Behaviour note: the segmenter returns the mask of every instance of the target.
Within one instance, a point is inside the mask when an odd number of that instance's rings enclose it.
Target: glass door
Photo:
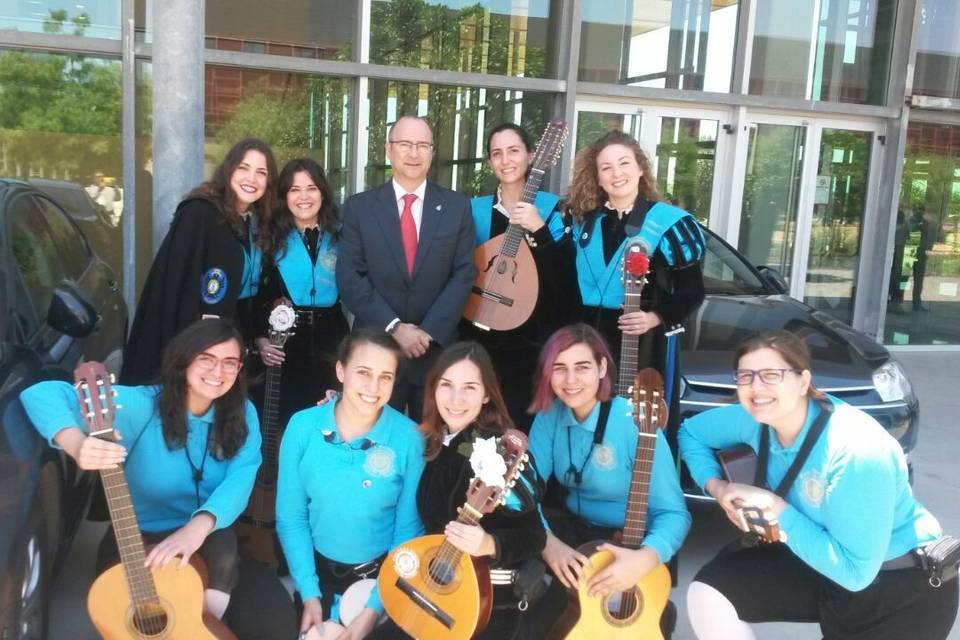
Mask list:
[[[628,132],[638,140],[651,161],[656,176],[658,190],[662,198],[692,213],[702,224],[709,226],[716,220],[713,190],[718,181],[718,171],[724,138],[719,135],[724,113],[701,110],[615,104],[599,102],[577,102],[576,153],[612,128]]]

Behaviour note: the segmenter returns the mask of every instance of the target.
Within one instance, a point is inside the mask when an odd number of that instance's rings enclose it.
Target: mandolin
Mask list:
[[[592,568],[584,567],[584,578],[577,590],[569,590],[567,607],[548,637],[552,640],[562,639],[581,640],[611,640],[624,639],[663,640],[660,619],[668,600],[671,587],[671,577],[665,565],[659,564],[630,590],[601,597],[589,597],[586,584],[591,577],[613,562],[613,555],[608,551],[597,550],[604,541],[593,541],[580,546],[577,550],[590,558]],[[617,544],[632,549],[640,549],[645,531],[650,481],[658,429],[667,421],[667,408],[664,401],[662,376],[655,369],[645,368],[636,374],[632,390],[634,420],[639,433],[623,531]]]
[[[440,534],[424,536],[407,542],[394,549],[383,562],[378,579],[380,594],[386,611],[394,622],[411,637],[434,640],[467,640],[484,629],[490,617],[493,593],[486,559],[465,555]],[[468,486],[466,501],[460,511],[458,522],[476,525],[484,515],[491,512],[505,502],[507,494],[528,460],[526,436],[518,430],[509,429],[499,438],[496,454],[501,456],[505,473],[491,482],[475,477]]]
[[[641,295],[649,268],[649,257],[641,241],[628,239],[624,252],[622,277],[624,288],[623,314],[641,311]],[[617,395],[627,398],[631,397],[635,372],[639,369],[639,336],[621,333],[621,343],[619,365],[620,372],[617,387]]]
[[[144,567],[145,548],[132,503],[123,466],[100,471],[113,528],[117,541],[121,562],[100,575],[91,586],[87,604],[90,617],[101,636],[107,640],[148,640],[152,639],[177,640],[237,640],[222,622],[203,613],[203,595],[204,585],[201,575],[207,573],[198,554],[191,556],[191,564],[181,569],[174,562],[165,567],[149,569]],[[111,441],[115,439],[113,427],[115,412],[121,405],[114,405],[110,374],[100,362],[86,362],[79,365],[75,371],[75,383],[84,420],[91,436]]]
[[[272,566],[278,564],[278,550],[275,541],[275,509],[278,468],[278,455],[281,431],[279,423],[279,406],[282,366],[267,366],[265,376],[265,389],[262,418],[260,423],[262,442],[261,446],[262,460],[247,507],[234,526],[240,543],[256,562]],[[294,333],[296,314],[288,299],[281,298],[276,301],[269,317],[269,327],[268,337],[271,345],[282,348]]]
[[[474,261],[478,274],[465,306],[464,317],[482,330],[507,331],[520,326],[529,319],[535,309],[539,294],[539,281],[536,265],[531,251],[524,239],[524,230],[519,224],[509,224],[506,232],[489,240],[475,250]],[[522,203],[533,203],[540,189],[545,172],[559,157],[567,132],[567,126],[563,121],[555,120],[549,123],[537,146],[521,199]]]

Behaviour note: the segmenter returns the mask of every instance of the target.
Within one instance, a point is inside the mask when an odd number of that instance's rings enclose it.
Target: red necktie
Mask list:
[[[412,206],[417,198],[416,194],[408,193],[402,197],[404,205],[400,218],[402,241],[407,264],[408,274],[412,276],[417,248],[418,242],[416,226],[413,215]]]

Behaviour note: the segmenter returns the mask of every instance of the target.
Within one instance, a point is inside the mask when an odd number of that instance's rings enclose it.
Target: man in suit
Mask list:
[[[421,118],[405,116],[395,122],[387,138],[386,150],[393,172],[392,180],[377,188],[350,197],[345,203],[336,277],[343,303],[355,316],[354,326],[380,328],[392,334],[405,355],[390,404],[419,422],[422,412],[423,390],[426,372],[441,350],[457,339],[457,326],[476,273],[473,263],[475,232],[468,198],[426,180],[433,158],[433,136],[429,125]]]

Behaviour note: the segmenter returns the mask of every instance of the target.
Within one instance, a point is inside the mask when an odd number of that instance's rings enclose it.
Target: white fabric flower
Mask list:
[[[274,331],[283,332],[289,330],[294,324],[296,315],[293,308],[284,304],[280,304],[273,308],[269,316],[269,322],[270,326]]]
[[[505,476],[507,469],[505,462],[497,450],[497,441],[495,437],[486,439],[478,438],[474,443],[473,450],[469,459],[474,475],[489,487],[505,488]]]

